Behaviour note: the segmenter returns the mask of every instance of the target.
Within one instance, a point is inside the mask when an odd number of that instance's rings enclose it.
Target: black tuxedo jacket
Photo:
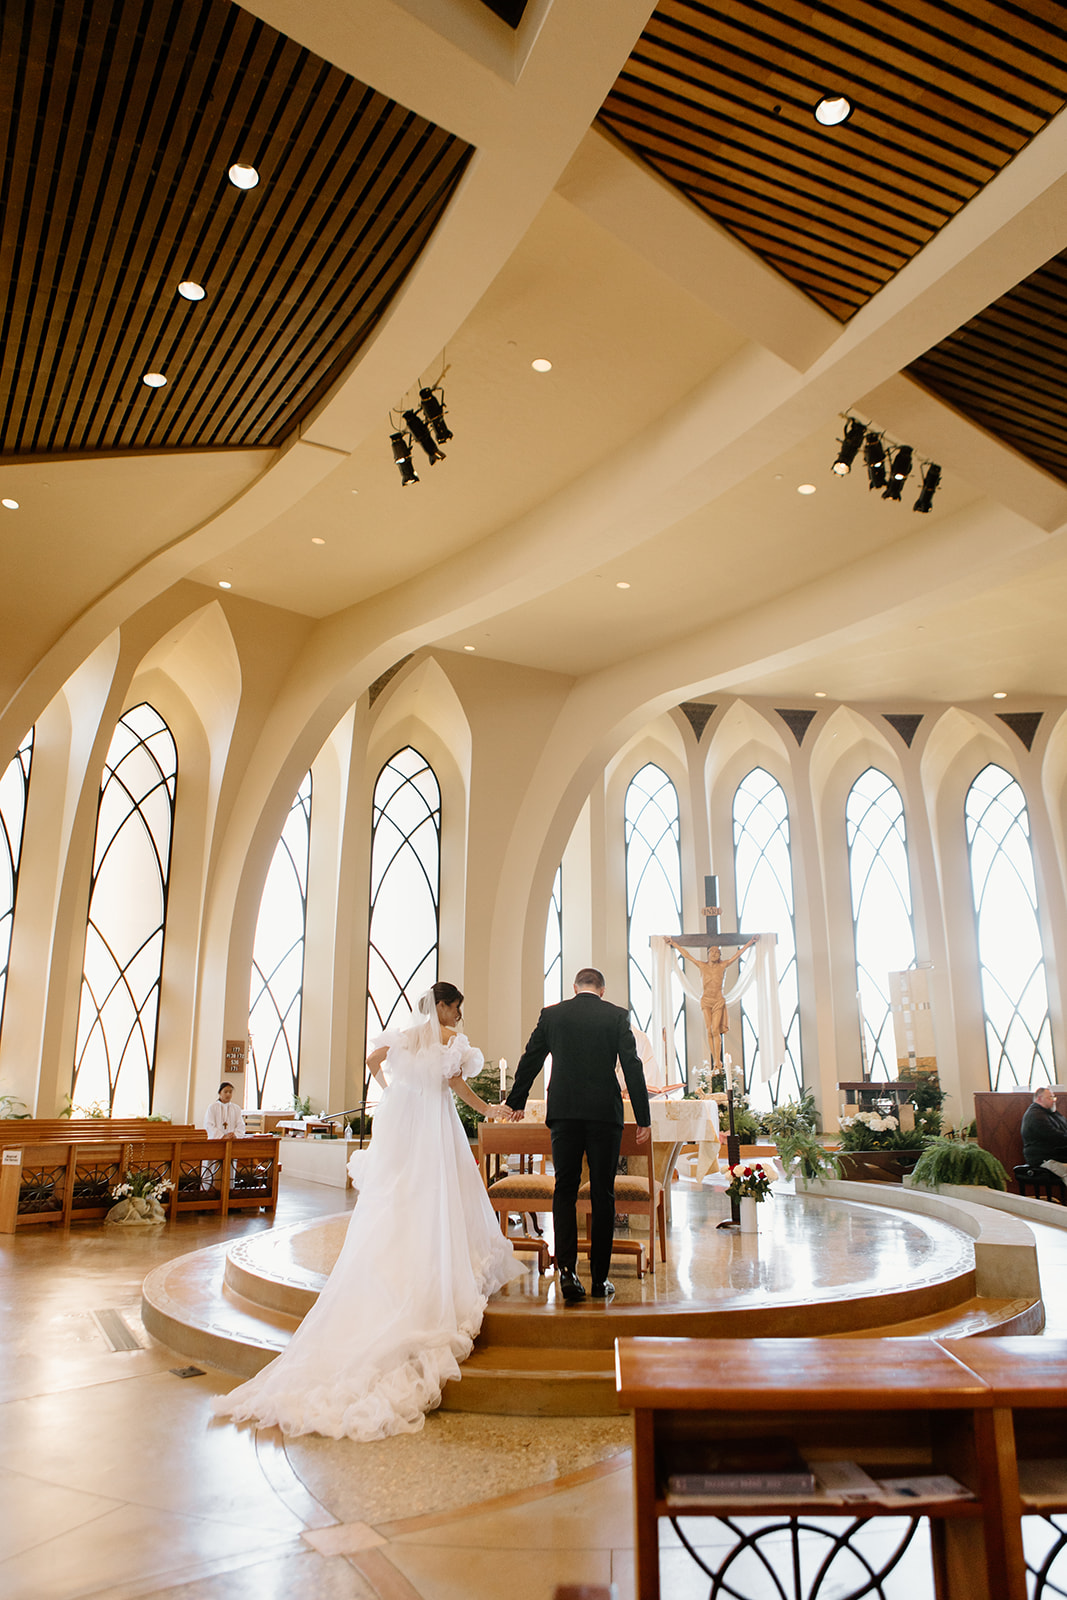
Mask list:
[[[567,1001],[543,1009],[516,1069],[515,1081],[506,1103],[515,1110],[524,1108],[531,1085],[549,1053],[553,1061],[548,1093],[546,1123],[571,1119],[595,1120],[624,1124],[623,1102],[615,1070],[617,1060],[621,1064],[636,1122],[646,1127],[650,1122],[649,1104],[642,1065],[637,1052],[628,1012],[589,992],[582,992]]]

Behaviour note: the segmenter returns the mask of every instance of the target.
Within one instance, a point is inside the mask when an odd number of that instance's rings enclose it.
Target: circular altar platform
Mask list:
[[[631,1256],[613,1261],[614,1301],[564,1305],[553,1274],[540,1277],[533,1257],[524,1275],[492,1297],[462,1382],[446,1386],[444,1408],[492,1412],[592,1414],[614,1411],[613,1344],[619,1335],[710,1337],[915,1334],[1024,1333],[1040,1329],[1040,1302],[976,1295],[974,1245],[965,1232],[938,1218],[890,1209],[881,1205],[795,1193],[784,1184],[760,1208],[760,1233],[750,1236],[717,1227],[730,1210],[721,1188],[681,1182],[674,1186],[668,1260],[639,1278]],[[244,1375],[255,1373],[279,1351],[316,1297],[339,1251],[349,1218],[346,1214],[272,1230],[180,1257],[149,1274],[143,1289],[143,1323],[154,1336],[183,1355]]]

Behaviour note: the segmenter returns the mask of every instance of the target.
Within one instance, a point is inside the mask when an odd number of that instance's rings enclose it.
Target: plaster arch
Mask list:
[[[1041,766],[1041,784],[1051,832],[1054,840],[1062,885],[1067,878],[1067,833],[1065,829],[1065,806],[1067,802],[1067,712],[1061,711],[1049,732]]]

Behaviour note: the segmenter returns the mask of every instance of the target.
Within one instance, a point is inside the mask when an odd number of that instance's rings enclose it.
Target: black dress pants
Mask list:
[[[590,1270],[593,1283],[604,1281],[609,1271],[615,1220],[614,1185],[622,1134],[622,1125],[609,1121],[574,1119],[560,1119],[550,1125],[553,1161],[555,1174],[553,1212],[556,1263],[559,1268],[575,1270],[577,1262],[577,1230],[576,1199],[581,1180],[583,1156],[588,1161],[591,1197],[591,1241]]]

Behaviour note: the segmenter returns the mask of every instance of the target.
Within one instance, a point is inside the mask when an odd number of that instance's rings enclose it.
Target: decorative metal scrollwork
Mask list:
[[[1067,1528],[1051,1514],[1038,1516],[1027,1516],[1022,1519],[1025,1561],[1029,1580],[1028,1588],[1032,1600],[1063,1600],[1067,1595],[1067,1560],[1060,1560],[1067,1545]]]
[[[23,1167],[19,1187],[18,1214],[40,1214],[62,1211],[62,1196],[66,1175],[66,1166],[60,1165],[48,1167]]]
[[[893,1550],[875,1561],[852,1540],[859,1530],[872,1528],[869,1518],[835,1518],[813,1523],[793,1516],[761,1521],[723,1516],[712,1519],[734,1537],[734,1543],[714,1568],[686,1537],[679,1518],[669,1518],[683,1547],[711,1581],[709,1600],[760,1600],[773,1596],[780,1600],[838,1600],[891,1599],[883,1586],[914,1538],[920,1519],[890,1519],[894,1522],[905,1521],[905,1528]],[[879,1531],[886,1529],[886,1519],[879,1519]]]

